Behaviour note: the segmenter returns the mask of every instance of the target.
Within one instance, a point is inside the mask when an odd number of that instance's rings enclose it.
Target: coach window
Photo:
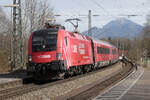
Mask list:
[[[110,53],[109,48],[97,47],[97,50],[98,54],[109,54]]]
[[[65,37],[64,42],[65,42],[65,46],[67,46],[67,37]]]
[[[113,54],[117,54],[117,51],[115,50],[113,50]]]

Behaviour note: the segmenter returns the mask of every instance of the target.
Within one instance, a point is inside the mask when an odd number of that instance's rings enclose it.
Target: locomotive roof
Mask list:
[[[40,32],[56,32],[58,31],[58,29],[50,28],[48,29],[43,29],[32,32],[35,34],[40,34]],[[43,34],[45,33],[41,33]]]
[[[67,32],[71,35],[69,36],[82,40],[90,40],[90,38],[86,36],[81,34],[82,33],[69,32]]]
[[[108,42],[102,40],[92,39],[94,42],[104,44],[102,45],[110,46],[111,47],[116,48],[116,47]]]
[[[51,28],[47,29],[43,29],[32,32],[35,34],[40,34],[42,32],[43,35],[43,32],[50,32],[48,31],[55,32],[56,32],[60,29],[54,28]],[[81,34],[73,33],[74,32],[69,32],[70,35],[77,38],[85,40],[89,40],[90,38]],[[116,48],[116,47],[108,42],[102,40],[98,40],[93,38],[91,38],[94,42],[103,44],[104,45],[109,46],[115,48]]]

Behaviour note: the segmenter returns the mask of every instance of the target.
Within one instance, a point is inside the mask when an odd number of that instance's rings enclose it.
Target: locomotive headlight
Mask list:
[[[61,59],[61,53],[56,53],[56,57],[57,59]]]
[[[30,55],[29,54],[28,59],[31,63],[32,59],[32,56]]]

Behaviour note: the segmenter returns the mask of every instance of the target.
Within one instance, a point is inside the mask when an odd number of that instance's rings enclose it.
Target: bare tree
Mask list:
[[[49,0],[23,0],[22,3],[22,21],[23,41],[23,57],[24,66],[25,66],[27,58],[27,44],[29,34],[35,30],[44,28],[44,25],[47,20],[47,18],[53,18],[53,10],[48,1]],[[5,60],[5,63],[8,65],[7,63],[9,62],[8,59],[8,58],[10,55],[10,38],[12,30],[12,25],[10,21],[5,14],[1,7],[0,6],[0,59],[0,66],[3,66],[3,64],[1,64],[1,60],[3,62],[2,60]],[[6,55],[5,53],[7,53],[7,57]],[[3,57],[5,58],[3,59],[1,59]],[[1,55],[2,54],[4,54],[5,55]]]
[[[8,58],[10,55],[10,40],[11,28],[12,26],[10,21],[7,17],[2,8],[0,6],[0,72],[1,74],[1,69],[7,71],[8,71],[10,67],[9,68],[9,63],[7,62],[9,62]]]
[[[12,28],[10,21],[6,16],[1,7],[0,8],[0,42],[1,40],[0,44],[0,48],[4,50],[7,50],[5,49],[9,50],[10,49],[8,44],[11,44],[9,42],[11,31],[11,26]]]
[[[29,35],[34,31],[38,29],[40,29],[44,28],[45,22],[46,22],[48,18],[53,18],[53,10],[48,1],[49,0],[24,0],[24,2],[22,4],[22,13],[23,19],[22,17],[23,25],[22,27],[23,31],[23,44],[24,65],[26,64],[27,56],[26,58],[27,54],[27,43]]]
[[[47,18],[53,18],[53,10],[49,3],[48,4],[48,0],[25,0],[23,4],[23,32],[27,33],[28,34],[34,31],[35,30],[43,28],[45,23],[47,20]]]
[[[8,33],[9,29],[11,26],[10,27],[10,22],[8,18],[6,16],[1,7],[0,8],[0,33]]]

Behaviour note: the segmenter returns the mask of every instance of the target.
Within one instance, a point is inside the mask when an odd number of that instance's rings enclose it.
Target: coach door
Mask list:
[[[113,60],[112,48],[110,48],[109,51],[110,51],[109,56],[109,63],[111,63],[112,58]]]

